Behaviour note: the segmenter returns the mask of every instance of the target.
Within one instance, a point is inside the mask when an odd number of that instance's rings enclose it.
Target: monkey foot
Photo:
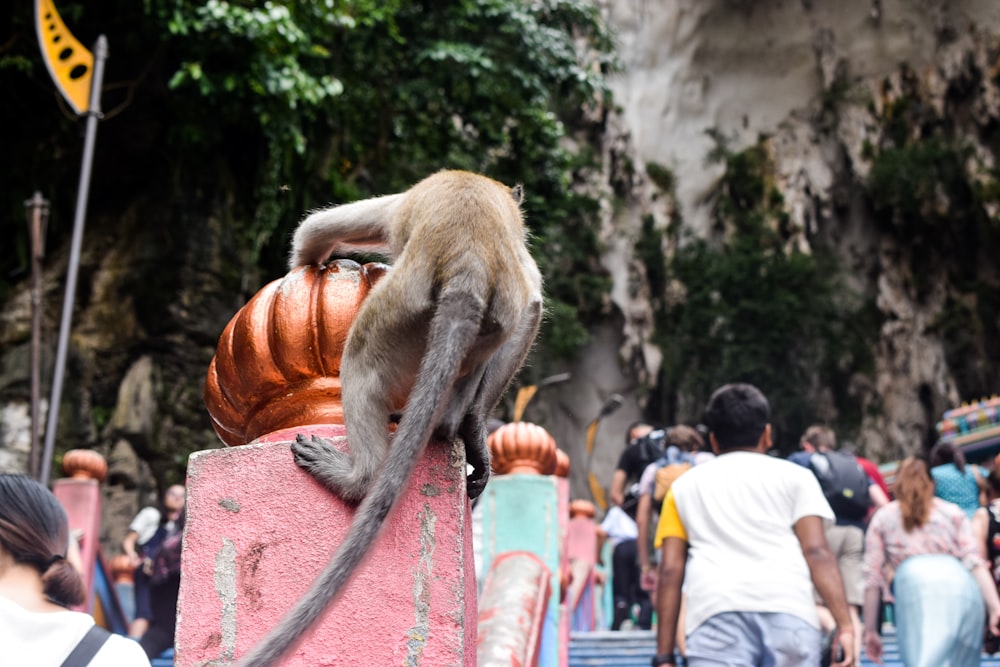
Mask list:
[[[308,437],[299,433],[291,447],[296,464],[329,490],[348,502],[357,503],[365,496],[366,486],[357,480],[353,470],[353,461],[349,455],[335,448],[329,440],[312,435]]]

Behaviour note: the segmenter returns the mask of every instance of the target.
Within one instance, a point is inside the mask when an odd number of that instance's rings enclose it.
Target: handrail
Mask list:
[[[530,667],[537,665],[542,633],[551,591],[551,572],[537,556],[527,551],[511,551],[500,555],[493,562],[488,573],[479,602],[477,660],[478,667]]]
[[[570,624],[571,630],[591,631],[596,629],[596,608],[594,579],[595,571],[594,564],[581,559],[570,559],[569,583],[566,595],[566,607],[570,614]]]

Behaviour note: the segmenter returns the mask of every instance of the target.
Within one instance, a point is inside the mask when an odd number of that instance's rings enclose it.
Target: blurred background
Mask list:
[[[63,2],[58,12],[85,47],[106,34],[109,48],[66,374],[57,420],[56,458],[70,448],[94,448],[109,458],[104,541],[116,546],[136,509],[183,476],[190,452],[220,446],[201,398],[205,375],[223,326],[261,286],[284,275],[291,232],[309,209],[404,189],[441,167],[473,170],[524,188],[533,249],[546,280],[546,319],[536,349],[495,416],[511,419],[516,388],[542,384],[523,417],[544,426],[571,457],[572,495],[589,498],[588,473],[609,481],[630,421],[697,424],[710,390],[730,380],[754,382],[771,399],[777,447],[788,454],[807,425],[820,421],[877,463],[928,449],[943,411],[1000,392],[1000,5],[990,0],[699,1],[567,0],[244,2],[169,0]],[[42,59],[30,6],[0,17],[0,470],[27,470],[30,444],[31,247],[25,202],[38,190],[50,203],[40,293],[44,424],[65,286],[85,124],[61,98]],[[624,400],[599,423],[591,457],[586,450],[586,430],[616,394]]]

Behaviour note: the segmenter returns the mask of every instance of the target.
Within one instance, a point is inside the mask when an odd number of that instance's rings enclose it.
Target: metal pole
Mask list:
[[[108,45],[104,35],[99,35],[94,50],[94,75],[92,80],[84,146],[74,223],[59,337],[48,413],[43,460],[39,480],[43,484],[48,485],[54,449],[70,330],[84,226],[97,126],[98,121],[102,115],[100,108],[100,96],[105,62],[108,56]]]
[[[41,305],[42,277],[42,260],[44,256],[45,231],[50,203],[37,190],[31,199],[25,201],[25,206],[30,212],[28,223],[30,244],[32,281],[31,296],[31,313],[32,325],[30,351],[30,422],[31,426],[29,458],[29,473],[34,479],[39,479],[40,463],[42,452],[40,438],[41,432],[39,415],[40,409],[40,375],[42,310]]]

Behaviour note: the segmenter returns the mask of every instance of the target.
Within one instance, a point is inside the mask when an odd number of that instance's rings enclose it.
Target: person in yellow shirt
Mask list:
[[[814,585],[838,623],[831,649],[834,667],[848,667],[855,664],[854,632],[837,563],[826,541],[823,522],[835,517],[814,475],[799,465],[765,454],[772,444],[768,400],[755,386],[731,383],[716,390],[707,404],[704,421],[716,459],[694,468],[674,481],[663,503],[654,541],[661,554],[657,590],[657,654],[652,661],[653,667],[676,664],[675,647],[682,591],[685,595],[685,659],[689,667],[742,667],[820,665],[822,640],[813,594]]]

